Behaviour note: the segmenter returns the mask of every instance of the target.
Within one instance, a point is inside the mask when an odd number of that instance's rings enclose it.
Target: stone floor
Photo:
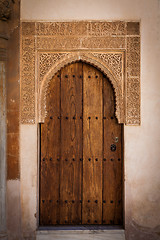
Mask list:
[[[82,227],[77,229],[73,227],[69,228],[68,229],[64,227],[65,228],[46,229],[41,229],[37,231],[37,240],[125,240],[125,237],[124,230],[119,228],[101,228],[101,227],[98,229],[94,227],[90,228]]]

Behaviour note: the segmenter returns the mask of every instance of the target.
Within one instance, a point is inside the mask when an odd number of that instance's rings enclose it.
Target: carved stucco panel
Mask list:
[[[106,36],[114,35],[112,36],[119,35],[125,35],[126,33],[126,23],[123,21],[102,22],[98,21],[78,21],[76,22],[40,22],[36,23],[36,27],[37,35],[40,36],[54,36],[58,37],[63,36],[88,36],[86,37],[93,36],[99,36],[97,37]]]
[[[126,104],[126,108],[127,112],[126,117],[126,124],[129,125],[136,125],[140,124],[140,83],[139,78],[128,78],[127,83],[127,89]]]
[[[91,64],[99,69],[108,76],[113,86],[115,92],[116,102],[116,115],[119,123],[124,123],[124,107],[123,84],[124,86],[123,79],[124,74],[123,71],[123,53],[94,53],[80,52],[82,53],[76,52],[78,53],[43,53],[39,54],[39,81],[39,94],[40,98],[39,105],[39,121],[43,123],[46,115],[47,115],[46,108],[46,97],[47,89],[48,85],[55,73],[63,67],[72,62],[80,60]]]
[[[53,74],[66,64],[73,61],[82,60],[92,64],[108,75],[115,91],[117,108],[116,109],[116,114],[119,121],[127,124],[128,125],[140,125],[140,23],[136,22],[114,21],[110,22],[104,21],[74,21],[72,22],[22,22],[21,27],[22,36],[21,45],[21,122],[27,124],[35,124],[37,113],[45,115],[43,111],[44,107],[38,104],[38,113],[36,103],[40,103],[42,98],[41,87],[47,88],[47,85],[41,85],[45,78]],[[76,52],[82,52],[84,51],[88,52],[80,56],[79,58],[75,57]],[[111,53],[107,53],[107,50],[113,52],[113,57]],[[120,63],[122,59],[122,68],[121,70]],[[50,52],[54,52],[57,51],[54,55]],[[118,52],[124,53],[121,56]],[[68,53],[62,51],[66,51],[67,49]]]
[[[21,74],[21,122],[24,123],[35,123],[35,41],[34,37],[23,37],[22,40],[22,45]]]

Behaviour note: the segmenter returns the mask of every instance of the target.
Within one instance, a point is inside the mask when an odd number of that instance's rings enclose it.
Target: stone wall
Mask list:
[[[160,4],[159,0],[137,0],[133,1],[129,0],[123,0],[119,1],[115,0],[104,0],[66,1],[62,0],[58,1],[41,0],[40,5],[38,0],[32,1],[28,1],[22,0],[21,17],[21,21],[43,21],[45,22],[75,20],[100,20],[113,21],[117,20],[131,22],[140,21],[141,37],[141,126],[124,126],[124,158],[125,180],[125,224],[127,240],[139,240],[143,239],[148,240],[155,240],[159,239],[159,225],[160,221],[159,208],[159,184],[160,180],[159,173],[160,163],[159,159],[160,151],[159,145],[160,141],[159,133],[160,109],[157,104],[160,100],[160,80],[159,82],[160,70],[159,66],[160,58],[160,47],[159,43],[160,39],[160,18],[159,14],[160,10]],[[36,131],[37,125],[31,125],[21,125],[21,152],[21,167],[26,179],[35,179],[37,169],[27,172],[25,170],[26,163],[24,161],[27,159],[26,152],[31,146],[24,147],[23,139],[33,135]],[[34,227],[37,223],[32,216],[36,211],[38,215],[34,200],[28,204],[32,207],[32,213],[27,212],[28,207],[24,204],[25,215],[23,219],[24,226],[26,226],[29,218],[34,222]],[[35,199],[36,186],[29,182],[27,187],[32,188],[33,199]],[[22,199],[25,204],[26,195],[23,191],[22,186]],[[37,157],[33,161],[27,164],[36,166]],[[34,156],[38,156],[35,148]],[[129,73],[134,75],[134,72]],[[133,95],[135,96],[136,92]]]

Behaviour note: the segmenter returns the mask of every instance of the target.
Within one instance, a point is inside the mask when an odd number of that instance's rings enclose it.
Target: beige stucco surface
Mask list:
[[[160,0],[103,0],[83,0],[79,1],[75,0],[61,0],[57,1],[43,0],[21,0],[21,20],[38,20],[51,21],[74,20],[72,19],[80,20],[95,19],[104,20],[141,20],[141,126],[124,126],[124,158],[125,180],[125,205],[126,225],[130,218],[132,223],[140,228],[155,229],[160,229],[160,176],[159,172],[160,166],[160,105],[160,14]],[[37,126],[21,125],[21,136],[20,140],[21,158],[21,192],[23,223],[24,229],[29,227],[34,230],[36,225],[36,219],[34,215],[36,211],[37,201],[36,197],[37,191]],[[28,227],[28,218],[32,224]]]

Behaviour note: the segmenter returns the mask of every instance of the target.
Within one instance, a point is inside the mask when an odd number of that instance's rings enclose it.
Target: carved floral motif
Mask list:
[[[34,37],[29,37],[31,38],[25,37],[27,38],[23,37],[22,40],[22,54],[21,73],[21,122],[24,123],[35,123],[35,42]]]
[[[92,21],[93,22],[87,21],[80,21],[78,22],[38,22],[36,26],[37,34],[37,35],[42,36],[57,36],[55,37],[64,36],[96,36],[101,37],[99,36],[119,35],[125,35],[126,33],[126,29],[125,22],[121,21],[106,22],[102,22]]]
[[[46,115],[47,115],[46,108],[46,100],[47,88],[50,81],[54,74],[67,64],[80,60],[89,63],[98,68],[105,74],[108,76],[115,90],[116,100],[116,115],[119,123],[124,123],[124,110],[123,83],[122,85],[123,79],[123,68],[122,53],[90,53],[86,52],[76,53],[71,53],[65,52],[67,53],[40,53],[39,56],[39,82],[38,80],[39,85],[38,87],[40,95],[39,108],[39,117],[40,115],[39,121],[43,123]]]
[[[139,78],[129,78],[127,81],[127,91],[126,106],[127,104],[126,124],[131,125],[135,125],[140,124],[140,85]]]
[[[76,21],[72,22],[22,22],[22,32],[21,51],[22,55],[21,66],[21,123],[31,124],[36,123],[36,115],[39,114],[38,119],[43,122],[46,113],[45,110],[45,94],[47,90],[48,84],[54,74],[68,63],[80,60],[87,62],[98,68],[109,77],[114,89],[116,97],[116,115],[119,123],[125,123],[128,125],[140,125],[140,45],[139,26],[139,22],[129,23],[131,22],[117,21],[110,22],[102,21]],[[37,107],[34,103],[38,102],[38,112],[36,111]],[[38,99],[35,101],[35,95]]]

